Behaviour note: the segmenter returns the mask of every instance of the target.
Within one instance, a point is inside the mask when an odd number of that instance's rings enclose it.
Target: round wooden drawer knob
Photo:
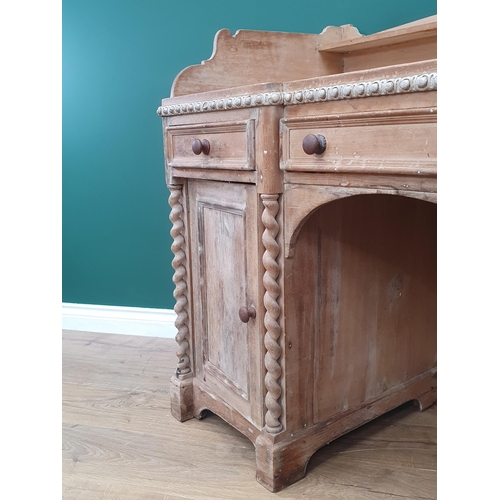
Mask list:
[[[324,136],[319,134],[318,135],[308,134],[303,140],[302,146],[305,153],[309,155],[318,154],[322,154],[326,149],[326,140]]]
[[[208,155],[210,151],[210,144],[208,140],[204,139],[203,140],[195,139],[192,143],[192,150],[194,154],[199,155],[202,153],[205,155]]]
[[[239,316],[240,320],[244,323],[248,323],[249,319],[251,318],[255,318],[256,316],[256,311],[253,307],[247,308],[243,306],[239,310]]]

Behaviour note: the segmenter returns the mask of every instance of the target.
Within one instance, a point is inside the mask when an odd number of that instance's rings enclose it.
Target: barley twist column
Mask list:
[[[168,185],[170,191],[169,202],[171,208],[171,212],[169,217],[172,224],[171,234],[173,241],[171,248],[174,257],[172,264],[174,271],[173,281],[175,285],[174,296],[176,302],[174,308],[176,315],[175,325],[178,332],[176,336],[178,347],[176,354],[178,358],[176,373],[177,378],[182,379],[191,375],[191,370],[190,361],[188,353],[189,346],[188,337],[189,330],[187,324],[188,317],[187,308],[187,290],[185,261],[186,257],[184,249],[185,243],[184,234],[183,208],[180,201],[182,194],[182,185]]]
[[[261,199],[265,208],[261,218],[265,228],[262,238],[265,249],[263,260],[265,271],[263,282],[265,288],[264,303],[266,311],[264,321],[266,331],[264,341],[266,350],[265,359],[265,365],[267,372],[265,378],[265,384],[267,391],[265,398],[265,403],[267,410],[265,417],[265,430],[271,434],[275,434],[281,431],[283,427],[280,421],[282,410],[279,400],[281,395],[281,387],[279,381],[281,374],[281,367],[279,361],[281,354],[281,348],[279,344],[279,340],[281,333],[281,328],[278,322],[280,315],[280,307],[277,301],[280,291],[280,287],[277,281],[280,269],[276,260],[279,253],[279,246],[276,240],[279,228],[276,218],[279,208],[278,195],[268,195],[262,194]]]

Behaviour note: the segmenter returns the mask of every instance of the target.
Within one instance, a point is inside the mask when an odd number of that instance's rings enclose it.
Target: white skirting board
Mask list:
[[[78,304],[62,303],[62,329],[93,332],[120,334],[169,338],[175,338],[177,331],[174,324],[176,317],[174,310],[115,306]]]

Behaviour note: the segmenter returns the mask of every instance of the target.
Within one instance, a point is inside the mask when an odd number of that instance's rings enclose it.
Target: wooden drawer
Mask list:
[[[281,121],[282,146],[283,150],[281,168],[288,171],[346,172],[430,175],[436,175],[436,157],[437,149],[436,126],[436,108],[407,110],[367,112],[327,116],[315,118],[305,117],[285,119]],[[303,148],[303,139],[310,134],[323,137],[326,141],[326,148],[322,154],[306,154]]]
[[[255,131],[255,119],[237,121],[221,123],[203,123],[183,125],[172,125],[166,128],[166,154],[169,167],[186,168],[220,169],[239,170],[255,170],[255,143],[254,139]],[[208,154],[204,152],[197,154],[193,151],[193,142],[197,139],[201,141],[208,141],[210,147]]]

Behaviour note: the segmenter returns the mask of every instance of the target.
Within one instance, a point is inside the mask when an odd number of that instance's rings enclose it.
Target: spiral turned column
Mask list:
[[[178,362],[176,372],[176,377],[181,380],[191,375],[191,370],[189,354],[188,329],[187,297],[186,268],[185,264],[186,258],[184,249],[185,245],[184,232],[183,209],[182,205],[180,201],[182,194],[182,185],[168,185],[170,191],[169,202],[171,209],[169,218],[172,223],[172,228],[170,232],[173,239],[171,249],[174,256],[172,263],[174,271],[173,281],[175,285],[174,293],[173,294],[176,301],[174,308],[176,315],[175,326],[177,330],[176,340],[178,347],[176,354],[178,358]]]
[[[265,249],[263,260],[265,271],[263,282],[265,288],[264,303],[266,311],[264,321],[266,331],[264,341],[266,350],[265,359],[266,374],[265,379],[266,392],[265,403],[267,410],[265,417],[265,430],[274,435],[283,429],[280,419],[282,411],[280,402],[281,388],[279,381],[281,374],[281,368],[280,364],[281,350],[279,343],[281,328],[278,322],[281,311],[277,300],[280,294],[280,287],[277,281],[280,270],[276,259],[279,253],[279,246],[276,240],[279,230],[279,225],[276,218],[279,208],[278,195],[268,195],[262,194],[261,197],[264,208],[262,216],[262,221],[265,228],[262,238]]]

